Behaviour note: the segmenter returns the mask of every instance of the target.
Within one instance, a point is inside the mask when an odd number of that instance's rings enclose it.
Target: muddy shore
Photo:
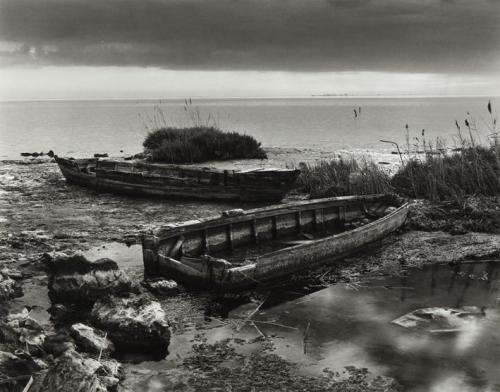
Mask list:
[[[68,253],[85,252],[89,255],[115,256],[115,260],[133,279],[140,280],[142,271],[138,241],[140,235],[158,224],[204,217],[233,208],[252,208],[252,204],[148,200],[105,194],[67,184],[53,162],[30,163],[7,162],[0,163],[0,269],[6,267],[21,274],[18,284],[24,291],[24,295],[15,299],[7,299],[0,304],[1,318],[34,306],[37,319],[48,330],[55,330],[47,310],[51,305],[47,292],[47,275],[40,258],[43,253],[64,252]],[[174,342],[169,349],[167,376],[164,368],[147,358],[122,357],[125,377],[117,388],[124,391],[189,390],[314,390],[391,391],[399,388],[395,380],[371,376],[370,369],[349,369],[341,376],[326,371],[322,376],[305,375],[297,371],[297,364],[285,360],[273,352],[273,337],[261,336],[256,328],[253,335],[243,339],[234,334],[220,336],[218,341],[207,340],[204,332],[218,323],[228,324],[227,313],[244,304],[258,304],[269,295],[269,287],[228,298],[215,297],[209,293],[185,293],[160,301],[169,318],[173,336],[188,333],[191,339],[184,345]],[[292,277],[283,287],[305,295],[339,282],[357,283],[375,276],[405,275],[409,270],[431,264],[441,264],[500,259],[500,199],[469,198],[460,206],[452,203],[440,204],[419,201],[413,203],[408,223],[403,230],[370,247],[365,252],[336,265]],[[284,166],[298,158],[298,152],[274,151],[268,164]],[[311,160],[325,158],[311,153]],[[258,350],[246,348],[258,345]]]

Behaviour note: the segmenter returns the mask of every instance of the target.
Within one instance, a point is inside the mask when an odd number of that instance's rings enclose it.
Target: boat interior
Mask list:
[[[164,228],[159,235],[159,252],[162,256],[175,259],[188,264],[195,264],[205,258],[210,257],[224,260],[236,266],[254,263],[261,255],[338,234],[365,225],[394,211],[400,204],[383,197],[371,199],[356,198],[341,205],[337,202],[312,204],[304,208],[299,205],[288,208],[277,209],[275,213],[267,214],[248,212],[228,218],[222,218],[207,222],[193,223],[186,223],[182,226]]]

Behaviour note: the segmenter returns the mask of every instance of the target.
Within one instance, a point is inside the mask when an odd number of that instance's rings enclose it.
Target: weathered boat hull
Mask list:
[[[407,215],[408,205],[403,203],[386,215],[370,223],[338,234],[328,234],[328,228],[344,225],[350,221],[362,218],[371,206],[387,207],[387,195],[368,196],[321,199],[313,201],[293,203],[250,210],[238,216],[204,220],[161,229],[154,233],[143,238],[143,255],[145,268],[147,275],[172,277],[185,285],[231,289],[258,284],[325,263],[331,263],[358,251],[368,244],[383,238],[403,225]],[[252,246],[258,247],[264,244],[280,243],[282,240],[301,233],[317,233],[322,232],[324,237],[310,240],[284,241],[292,245],[260,254],[242,265],[236,266],[232,265],[225,260],[204,255],[230,254],[240,247]],[[182,255],[197,255],[198,257],[186,257]]]
[[[99,191],[145,196],[169,198],[183,198],[252,201],[280,201],[290,189],[298,176],[299,171],[284,169],[258,169],[246,171],[220,170],[172,165],[159,165],[110,161],[99,161],[95,159],[75,160],[56,157],[56,161],[60,168],[62,173],[68,182],[97,189]]]

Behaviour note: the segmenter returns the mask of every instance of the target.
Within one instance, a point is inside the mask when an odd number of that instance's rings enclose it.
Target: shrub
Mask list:
[[[261,148],[261,144],[255,140],[252,136],[239,134],[235,132],[225,132],[215,127],[203,126],[195,126],[186,128],[175,128],[171,127],[158,129],[153,131],[148,134],[143,143],[145,150],[150,156],[152,161],[156,162],[173,163],[194,163],[215,160],[248,159],[267,159],[265,151]]]
[[[305,193],[309,193],[311,198],[329,197],[360,194],[370,194],[392,192],[389,175],[382,170],[372,160],[364,159],[360,162],[352,158],[340,158],[329,161],[320,161],[319,163],[312,165],[301,163],[300,166],[301,172],[296,182],[295,186],[297,191]]]

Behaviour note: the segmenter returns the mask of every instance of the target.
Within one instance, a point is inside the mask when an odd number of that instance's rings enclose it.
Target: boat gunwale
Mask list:
[[[56,156],[55,159],[58,164],[58,160],[65,162],[70,162],[76,165],[78,162],[85,163],[96,163],[103,162],[118,163],[126,165],[138,167],[165,169],[180,170],[197,173],[201,172],[206,173],[215,173],[219,174],[230,173],[238,175],[246,175],[268,173],[296,173],[297,175],[300,173],[300,169],[277,168],[258,168],[241,170],[237,169],[222,169],[206,166],[189,166],[189,164],[173,164],[151,163],[139,160],[125,161],[109,158],[101,159],[103,158],[74,158],[74,159]],[[107,171],[114,171],[101,168],[97,168],[98,170]],[[118,170],[114,170],[118,172],[125,172]]]
[[[177,235],[231,224],[245,222],[250,220],[283,215],[308,209],[303,207],[311,207],[311,209],[319,209],[324,204],[329,204],[333,202],[339,202],[333,205],[329,205],[325,207],[335,207],[354,204],[361,202],[382,201],[391,194],[372,194],[370,195],[358,195],[334,197],[309,200],[297,201],[245,210],[239,215],[225,217],[223,216],[212,216],[184,222],[176,226],[161,226],[152,233],[144,235],[147,237],[153,237],[160,242]]]
[[[278,255],[305,248],[335,239],[341,239],[350,235],[357,234],[370,230],[380,224],[390,220],[401,213],[403,210],[407,210],[410,204],[408,201],[395,210],[388,214],[365,225],[336,234],[315,240],[312,240],[308,242],[287,247],[258,256],[257,260],[250,264],[236,266],[228,269],[225,271],[232,272],[238,272],[243,269],[248,269],[248,265],[254,265],[257,267],[259,259],[266,258],[271,258]]]

